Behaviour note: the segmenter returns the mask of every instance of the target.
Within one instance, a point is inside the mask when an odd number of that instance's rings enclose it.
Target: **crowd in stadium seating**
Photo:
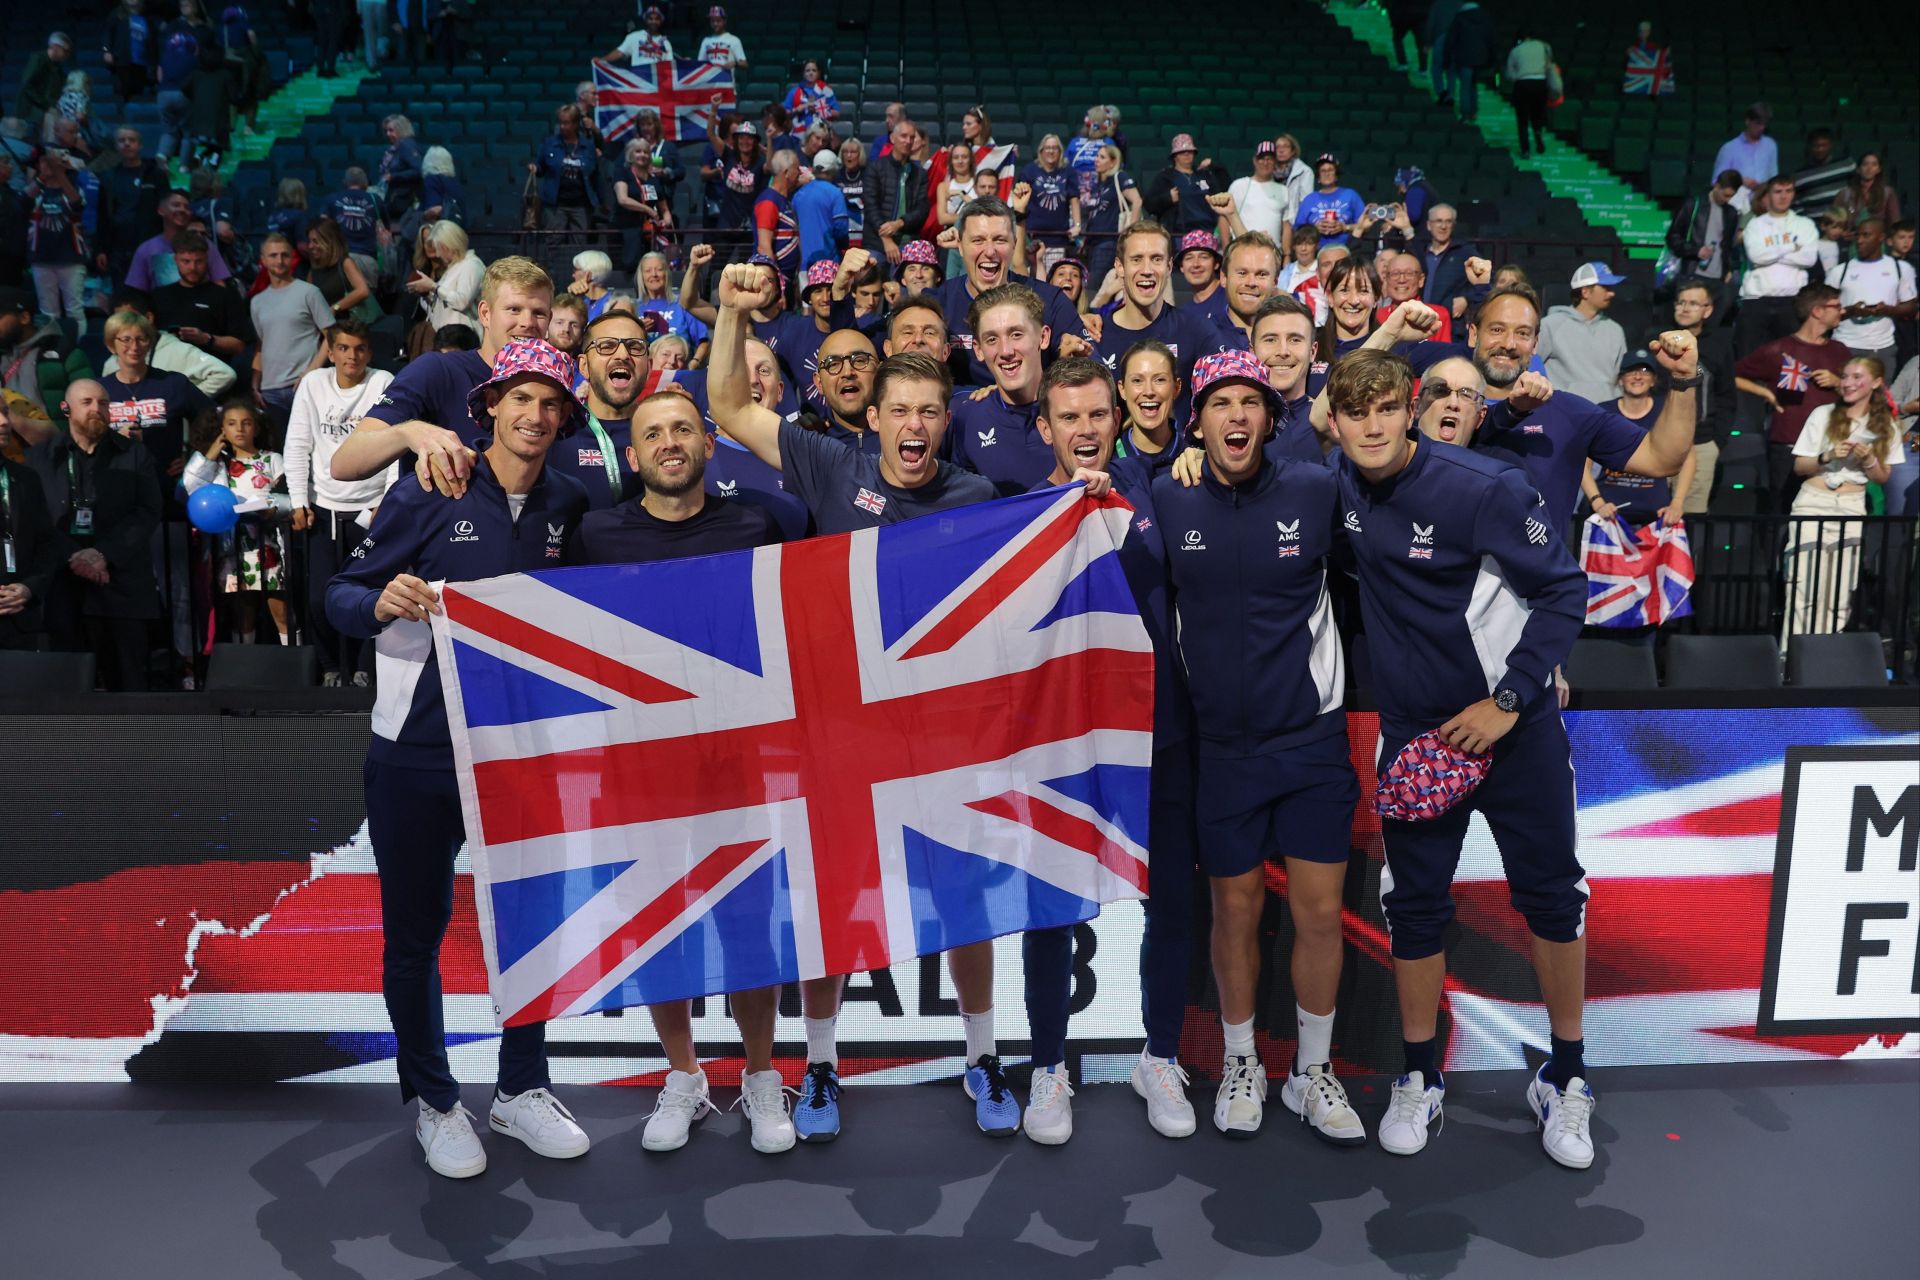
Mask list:
[[[1694,457],[1674,480],[1647,487],[1596,467],[1585,478],[1586,508],[1641,524],[1705,511],[1741,394],[1766,406],[1770,502],[1780,512],[1863,515],[1870,460],[1886,464],[1885,511],[1912,514],[1916,496],[1915,233],[1877,153],[1867,152],[1811,212],[1757,102],[1713,163],[1714,183],[1673,213],[1651,332],[1628,332],[1607,314],[1626,278],[1591,262],[1566,281],[1529,279],[1522,261],[1492,269],[1456,231],[1462,191],[1436,190],[1410,155],[1387,192],[1347,186],[1339,156],[1314,152],[1309,122],[1282,121],[1247,154],[1226,154],[1183,132],[1161,157],[1129,145],[1118,106],[1093,104],[1074,136],[1043,135],[1029,154],[997,138],[986,106],[966,111],[958,137],[942,138],[894,102],[879,133],[858,137],[821,60],[804,59],[780,100],[718,117],[705,141],[668,141],[652,112],[618,143],[601,135],[591,80],[552,112],[552,131],[525,162],[525,227],[581,239],[549,335],[577,354],[587,324],[612,311],[637,314],[651,343],[640,375],[698,374],[706,358],[714,267],[756,256],[783,272],[788,312],[764,323],[783,405],[824,419],[812,357],[826,334],[850,326],[899,342],[890,326],[970,272],[960,232],[970,213],[1002,201],[1016,215],[1008,269],[1054,287],[1095,343],[1133,299],[1121,258],[1132,227],[1159,226],[1171,239],[1165,298],[1225,346],[1247,346],[1260,302],[1280,292],[1310,308],[1317,336],[1315,379],[1413,299],[1439,312],[1433,341],[1467,342],[1482,298],[1507,286],[1568,300],[1539,313],[1536,365],[1558,388],[1651,422],[1666,377],[1648,349],[1671,327],[1696,334],[1707,379]],[[121,0],[103,34],[117,100],[157,99],[165,129],[157,139],[99,116],[64,31],[31,56],[0,137],[0,443],[18,480],[3,513],[18,523],[42,474],[84,437],[107,448],[91,527],[76,526],[77,495],[51,504],[41,570],[26,564],[21,533],[0,583],[0,646],[93,648],[111,687],[192,686],[195,659],[216,636],[295,638],[301,616],[286,597],[314,521],[313,438],[377,399],[390,371],[429,352],[490,348],[481,311],[486,266],[467,227],[468,196],[447,149],[393,114],[376,172],[349,165],[330,192],[283,180],[261,237],[244,233],[217,175],[236,132],[251,131],[270,84],[260,39],[244,8],[184,0]],[[470,10],[454,0],[310,0],[323,78],[340,62],[461,60]],[[1433,68],[1436,97],[1464,112],[1497,59],[1478,6],[1385,6]],[[1524,150],[1541,142],[1547,47],[1522,30],[1505,65]],[[206,483],[225,483],[249,502],[233,535],[189,534],[184,501]],[[646,5],[609,63],[676,57],[661,8]],[[745,69],[748,50],[715,5],[694,58]],[[989,382],[950,315],[938,336],[969,383]],[[1829,174],[1835,159],[1830,134],[1811,139],[1803,171]],[[351,654],[326,654],[328,680],[366,682]],[[523,175],[466,174],[503,190]],[[309,616],[307,639],[336,642]],[[1900,430],[1877,410],[1891,393]]]

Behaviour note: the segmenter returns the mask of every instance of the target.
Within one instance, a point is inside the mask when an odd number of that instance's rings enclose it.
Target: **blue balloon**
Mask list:
[[[188,516],[194,526],[209,534],[223,534],[231,530],[238,522],[237,503],[232,491],[223,485],[209,484],[201,487],[189,496],[187,503]]]

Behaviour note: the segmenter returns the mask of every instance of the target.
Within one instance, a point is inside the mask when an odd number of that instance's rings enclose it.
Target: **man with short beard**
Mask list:
[[[98,380],[78,379],[68,386],[64,406],[68,429],[36,444],[26,453],[26,466],[37,475],[53,525],[57,556],[64,562],[47,601],[46,620],[54,649],[94,653],[101,680],[110,691],[144,691],[149,688],[146,635],[149,621],[159,616],[159,599],[154,574],[153,535],[163,513],[157,469],[141,442],[111,430],[108,391]]]
[[[178,279],[151,294],[153,318],[158,328],[174,335],[180,341],[231,364],[256,340],[247,303],[232,286],[213,282],[211,264],[215,251],[204,234],[188,230],[176,238],[173,253]]]
[[[1225,291],[1228,310],[1227,323],[1218,327],[1218,351],[1251,350],[1253,318],[1262,302],[1274,293],[1281,262],[1279,245],[1263,233],[1250,232],[1234,239],[1225,250]]]
[[[582,338],[581,370],[587,379],[586,429],[556,444],[549,458],[549,467],[578,481],[587,490],[589,510],[600,511],[620,504],[637,492],[629,451],[629,415],[648,387],[651,365],[646,328],[633,314],[607,311],[587,326]]]
[[[1051,285],[1014,273],[1015,219],[1012,209],[996,198],[978,198],[961,207],[955,222],[965,274],[949,280],[930,292],[945,310],[949,341],[972,354],[975,339],[968,318],[976,297],[1007,282],[1027,286],[1040,298],[1047,335],[1046,355],[1085,354],[1085,350],[1071,344],[1070,340],[1091,343],[1088,327],[1067,297]],[[993,373],[977,354],[969,355],[969,380],[980,386],[993,381]]]
[[[1135,342],[1150,339],[1162,342],[1174,353],[1183,389],[1176,406],[1176,418],[1184,418],[1188,404],[1187,388],[1195,361],[1216,346],[1218,333],[1195,313],[1172,305],[1166,296],[1171,267],[1173,238],[1163,225],[1145,219],[1121,233],[1116,251],[1122,290],[1122,303],[1107,316],[1102,332],[1095,344],[1095,354],[1111,374],[1117,373],[1119,357]]]

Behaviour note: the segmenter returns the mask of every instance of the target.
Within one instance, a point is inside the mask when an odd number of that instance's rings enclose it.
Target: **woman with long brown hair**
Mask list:
[[[1870,219],[1878,219],[1886,226],[1901,219],[1898,195],[1885,180],[1883,160],[1879,151],[1867,151],[1859,157],[1854,171],[1832,206],[1831,212],[1841,217],[1848,232],[1855,230],[1859,224]]]
[[[309,266],[309,282],[318,288],[336,315],[353,314],[373,296],[370,284],[351,256],[344,234],[334,218],[323,216],[310,223],[304,248]],[[371,316],[362,314],[361,318],[370,321],[379,317],[376,303]]]
[[[1809,415],[1793,450],[1794,472],[1805,479],[1791,504],[1792,526],[1786,553],[1788,598],[1783,645],[1792,635],[1844,631],[1850,617],[1852,593],[1858,576],[1864,527],[1856,521],[1867,513],[1866,489],[1869,483],[1885,484],[1892,466],[1903,461],[1905,454],[1886,390],[1884,365],[1875,357],[1857,357],[1843,366],[1837,403],[1818,406]]]

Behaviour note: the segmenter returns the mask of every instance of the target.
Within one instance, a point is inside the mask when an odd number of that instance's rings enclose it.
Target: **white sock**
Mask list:
[[[1250,1018],[1238,1024],[1222,1022],[1224,1035],[1226,1056],[1231,1057],[1254,1056],[1256,1051],[1254,1040],[1254,1020]]]
[[[1335,1012],[1324,1015],[1315,1015],[1296,1004],[1298,1034],[1296,1060],[1296,1072],[1303,1073],[1312,1065],[1330,1063]]]
[[[966,1047],[966,1058],[969,1065],[977,1063],[982,1056],[997,1056],[993,1009],[989,1009],[979,1013],[962,1013]]]
[[[837,1013],[824,1018],[803,1017],[807,1047],[807,1059],[809,1063],[820,1062],[828,1063],[837,1069],[838,1063],[836,1030]]]

